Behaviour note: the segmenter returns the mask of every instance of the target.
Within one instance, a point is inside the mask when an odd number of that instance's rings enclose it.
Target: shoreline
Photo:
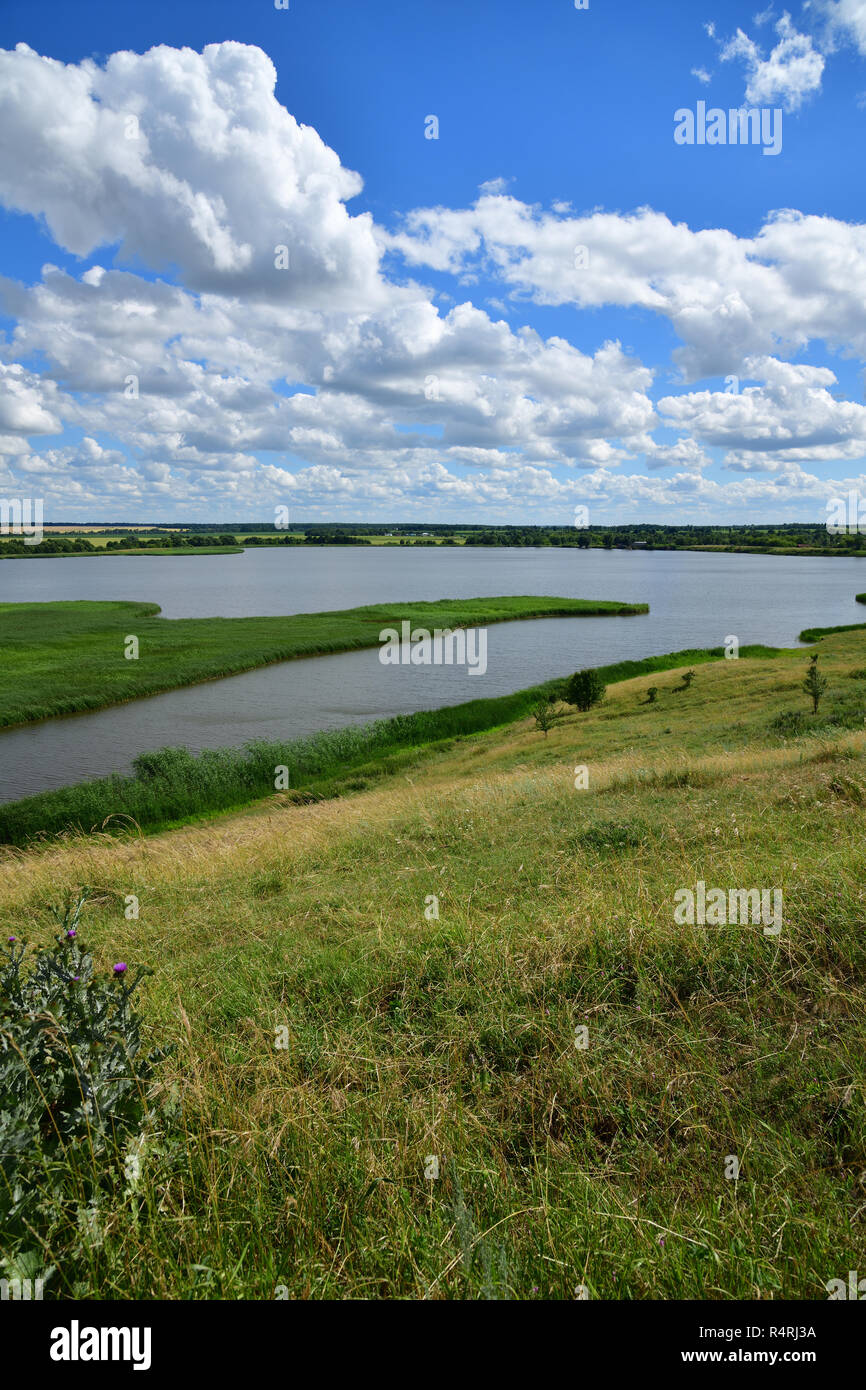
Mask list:
[[[281,765],[290,771],[289,788],[279,804],[328,799],[352,788],[359,776],[377,778],[399,770],[402,760],[434,751],[460,738],[505,728],[528,716],[538,701],[561,692],[563,677],[508,694],[322,732],[308,738],[205,750],[195,756],[182,747],[160,749],[135,759],[141,770],[128,776],[115,773],[0,804],[0,847],[29,845],[39,838],[106,824],[113,816],[133,821],[139,833],[150,834],[239,810],[275,794],[274,768]],[[606,684],[616,684],[642,676],[725,659],[723,647],[678,651],[596,667]],[[765,659],[799,655],[800,649],[755,645],[740,647],[739,659]]]
[[[57,717],[92,712],[287,661],[375,648],[380,642],[380,631],[406,621],[425,628],[461,629],[548,618],[634,617],[649,613],[648,604],[538,596],[496,596],[368,605],[355,608],[269,617],[217,618],[164,618],[157,603],[83,600],[0,604],[0,641],[11,658],[5,681],[0,674],[0,730],[25,727]],[[141,663],[123,661],[123,645],[129,632],[141,640]],[[29,679],[36,683],[20,716],[14,701],[16,688]],[[46,657],[54,643],[55,665],[46,671]],[[44,619],[43,632],[34,634],[31,623]],[[147,656],[157,667],[144,675]],[[16,619],[21,619],[21,636],[16,630]]]

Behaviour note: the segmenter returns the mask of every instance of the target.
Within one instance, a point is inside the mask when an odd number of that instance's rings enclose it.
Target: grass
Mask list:
[[[223,555],[242,554],[244,549],[243,545],[233,546],[201,546],[197,547],[168,545],[163,547],[133,547],[111,551],[104,551],[100,553],[119,555],[149,555],[172,556],[208,555]]]
[[[0,604],[0,728],[59,715],[98,709],[137,698],[295,658],[377,646],[381,629],[407,621],[429,629],[467,627],[538,617],[628,616],[648,612],[646,604],[526,596],[383,604],[333,612],[257,618],[164,619],[156,604],[121,602],[72,602]],[[135,635],[139,643],[139,659],[125,659],[126,636]]]
[[[425,758],[450,741],[526,718],[539,702],[560,694],[564,681],[555,680],[505,696],[483,699],[322,733],[306,739],[282,743],[254,742],[242,748],[225,748],[194,755],[182,748],[165,748],[136,758],[131,776],[114,775],[0,804],[0,844],[23,846],[35,840],[70,831],[106,830],[123,835],[132,824],[138,832],[151,832],[247,804],[273,793],[277,768],[286,768],[291,799],[314,799],[359,789],[396,772],[421,753]],[[723,648],[689,650],[598,667],[606,682],[619,682],[640,675],[717,661]],[[768,647],[742,647],[741,657],[787,655]]]
[[[299,805],[280,795],[242,813],[146,839],[70,838],[0,859],[0,933],[49,940],[45,904],[88,884],[97,892],[80,925],[104,971],[118,958],[155,967],[142,992],[152,1040],[178,1046],[164,1070],[167,1106],[145,1146],[140,1183],[104,1176],[102,1198],[84,1222],[74,1194],[46,1217],[39,1258],[56,1268],[46,1294],[109,1298],[260,1298],[571,1299],[582,1285],[593,1299],[826,1299],[825,1282],[863,1266],[866,1189],[866,942],[862,880],[866,734],[832,713],[858,689],[848,675],[866,664],[866,634],[852,631],[822,639],[821,668],[830,681],[817,724],[804,737],[784,738],[769,727],[782,712],[803,707],[804,652],[703,664],[688,692],[676,671],[644,674],[610,687],[605,703],[538,736],[530,718],[407,757],[396,776],[330,801]],[[751,926],[699,928],[674,923],[674,893],[701,879],[709,885],[782,888],[784,931],[774,938]],[[589,790],[575,790],[574,767],[588,766]],[[139,920],[124,919],[128,894],[140,899]],[[741,1164],[737,1182],[724,1176],[732,1154]]]

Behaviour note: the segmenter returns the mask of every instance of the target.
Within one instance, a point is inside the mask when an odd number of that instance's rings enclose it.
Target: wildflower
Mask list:
[[[17,938],[14,936],[9,936],[8,939],[8,944],[13,944],[15,943]]]
[[[125,973],[127,969],[127,964],[124,962],[119,962],[114,965],[113,970],[115,975],[119,976]]]
[[[75,938],[77,934],[76,930],[74,928],[67,930],[66,935],[67,939],[71,939]]]

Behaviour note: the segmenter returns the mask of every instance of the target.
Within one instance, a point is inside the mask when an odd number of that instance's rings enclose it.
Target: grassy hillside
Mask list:
[[[537,617],[628,616],[648,612],[647,605],[548,597],[508,597],[376,605],[339,611],[278,617],[165,619],[156,604],[121,602],[72,602],[0,604],[0,727],[99,708],[288,659],[378,646],[380,629],[406,621],[428,629],[478,626]],[[128,635],[138,638],[139,654],[135,660],[125,656]]]
[[[43,1215],[41,1258],[56,1267],[51,1290],[97,1297],[268,1298],[541,1298],[788,1298],[826,1298],[826,1281],[863,1266],[866,1181],[863,842],[866,795],[866,633],[824,637],[819,663],[830,684],[816,717],[801,690],[806,653],[702,664],[687,691],[675,669],[610,686],[605,703],[541,736],[530,720],[407,755],[396,776],[332,801],[298,805],[277,794],[249,811],[147,839],[78,839],[0,857],[0,931],[43,944],[50,936],[44,905],[88,884],[97,894],[80,921],[104,974],[117,959],[154,966],[141,999],[151,1038],[175,1044],[137,1180],[102,1165],[99,1198],[86,1212],[73,1187]],[[703,880],[710,886],[782,889],[785,921],[778,937],[755,926],[685,927],[674,922],[674,894]],[[141,901],[138,921],[123,917],[129,894]],[[586,766],[589,789],[575,789],[575,768]]]

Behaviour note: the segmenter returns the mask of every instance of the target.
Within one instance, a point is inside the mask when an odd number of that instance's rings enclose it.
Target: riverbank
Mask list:
[[[0,559],[56,558],[79,558],[83,557],[135,555],[170,556],[232,555],[242,554],[245,547],[240,545],[212,546],[134,546],[108,550],[104,545],[98,546],[88,544],[86,548],[47,546],[44,542],[37,546],[22,545],[14,548],[8,544],[0,543]]]
[[[648,612],[648,605],[551,597],[511,596],[373,605],[350,609],[276,617],[165,619],[156,604],[123,602],[68,602],[0,604],[0,727],[11,727],[68,714],[94,710],[293,659],[379,646],[381,630],[408,622],[415,628],[459,629],[543,617],[635,616]]]
[[[124,835],[131,825],[139,832],[149,833],[248,805],[278,791],[279,804],[328,798],[355,791],[401,771],[420,757],[432,756],[452,740],[506,727],[529,716],[540,700],[555,701],[562,695],[563,681],[557,680],[501,697],[475,701],[318,734],[310,738],[287,742],[257,742],[242,748],[221,748],[193,755],[183,748],[166,748],[135,758],[132,777],[115,775],[45,792],[0,805],[0,843],[21,846],[47,836],[97,829]],[[636,679],[720,661],[724,648],[688,650],[636,660],[623,661],[598,668],[602,679],[611,686]],[[740,648],[739,658],[795,660],[802,653],[758,646]]]

